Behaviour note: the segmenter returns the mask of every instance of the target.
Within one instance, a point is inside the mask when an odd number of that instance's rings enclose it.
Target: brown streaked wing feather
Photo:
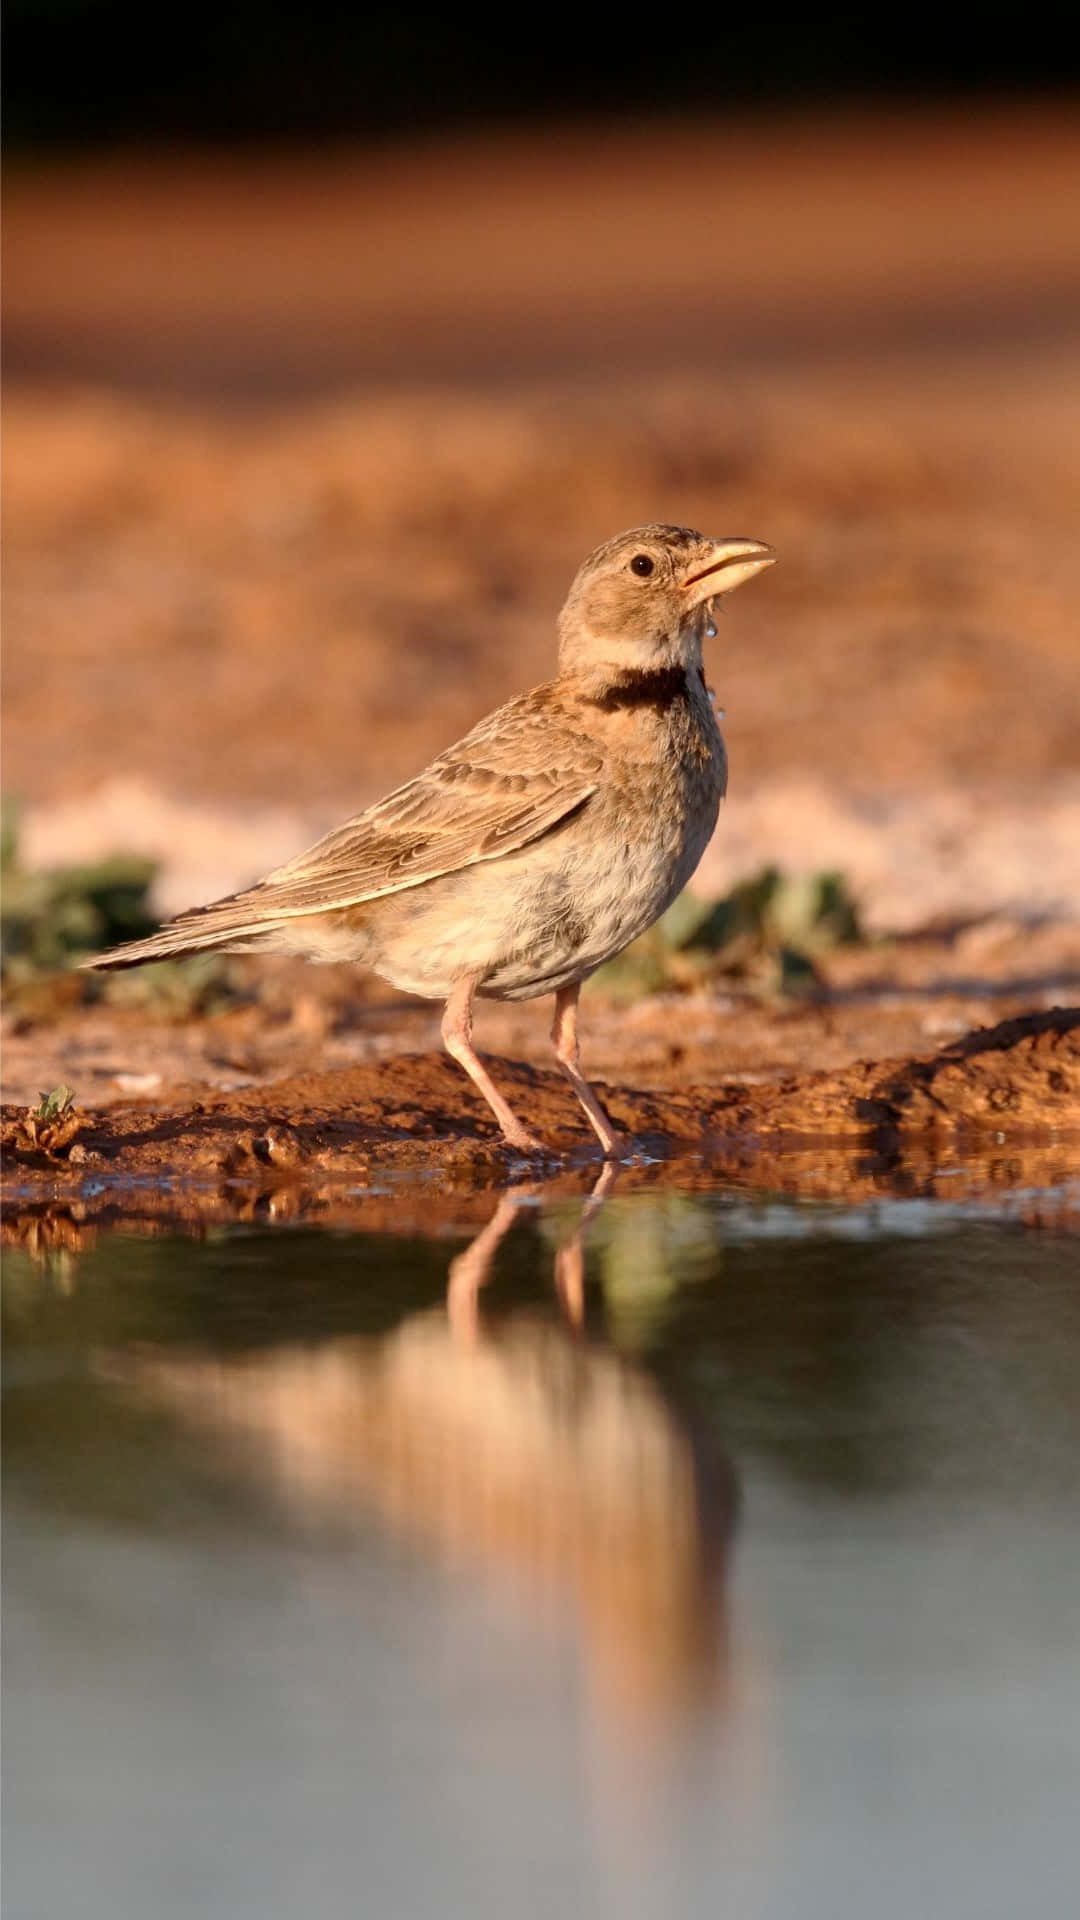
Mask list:
[[[551,830],[596,792],[602,768],[602,754],[588,739],[559,725],[533,695],[509,703],[433,762],[423,773],[274,872],[242,898],[253,914],[290,916],[352,904],[417,885],[445,873],[516,850]]]

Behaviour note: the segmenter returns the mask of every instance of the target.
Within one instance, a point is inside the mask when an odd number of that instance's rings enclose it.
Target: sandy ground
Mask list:
[[[1068,118],[1012,112],[989,117],[615,133],[261,162],[121,164],[14,179],[7,210],[5,790],[22,799],[22,857],[33,866],[141,849],[160,859],[159,906],[170,911],[249,880],[409,773],[495,702],[552,671],[554,614],[583,552],[617,528],[654,517],[770,539],[782,564],[730,605],[710,662],[733,762],[730,798],[696,884],[715,893],[769,860],[797,872],[838,867],[853,885],[874,944],[830,957],[812,1005],[766,1003],[740,991],[618,1009],[593,997],[585,1031],[589,1062],[644,1130],[686,1144],[691,1090],[703,1139],[736,1098],[752,1100],[747,1140],[791,1132],[786,1079],[806,1098],[804,1133],[850,1135],[844,1106],[884,1083],[980,1028],[1080,998],[1080,543],[1080,140]],[[16,1103],[65,1078],[91,1116],[140,1093],[143,1131],[159,1106],[175,1167],[201,1150],[176,1117],[196,1100],[226,1103],[232,1150],[268,1103],[291,1130],[339,1102],[369,1168],[386,1074],[426,1158],[488,1142],[467,1090],[431,1061],[436,1014],[340,973],[269,967],[237,1008],[181,1024],[146,1009],[23,1003],[5,1017],[5,1091]],[[480,1041],[520,1062],[544,1060],[544,1010],[485,1010]],[[1059,1099],[1031,1078],[996,1133],[1076,1125],[1073,1071]],[[530,1065],[515,1077],[574,1146],[572,1117]],[[945,1074],[938,1093],[967,1127],[970,1101]],[[81,1143],[109,1159],[110,1137],[95,1117]],[[820,1105],[818,1072],[846,1090]],[[384,1115],[386,1160],[402,1158]]]

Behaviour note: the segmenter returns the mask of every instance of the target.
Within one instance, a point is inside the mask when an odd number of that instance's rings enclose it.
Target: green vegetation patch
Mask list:
[[[819,959],[837,946],[862,940],[857,906],[842,875],[834,871],[789,876],[770,865],[713,902],[685,891],[658,922],[594,977],[598,988],[613,997],[630,1000],[652,992],[696,989],[717,979],[737,980],[760,992],[786,994],[814,991],[820,984]]]
[[[72,970],[91,954],[155,932],[160,924],[149,903],[157,863],[143,856],[118,853],[93,863],[30,871],[19,860],[17,811],[7,803],[0,821],[0,970],[8,1003],[42,1016],[74,1001],[105,997],[113,1004],[143,1006],[178,1014],[206,1010],[233,997],[228,961],[219,955],[200,955],[188,961],[167,961],[119,975],[74,974]]]

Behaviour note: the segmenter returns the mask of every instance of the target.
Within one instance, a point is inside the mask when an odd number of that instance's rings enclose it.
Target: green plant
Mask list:
[[[842,876],[833,870],[789,877],[770,865],[736,886],[713,903],[684,891],[660,921],[595,976],[597,987],[617,998],[634,998],[649,992],[692,989],[720,977],[743,980],[766,992],[795,993],[814,987],[818,981],[817,959],[837,946],[862,940],[856,904]]]
[[[18,1156],[44,1154],[50,1158],[56,1157],[69,1148],[82,1126],[82,1117],[76,1109],[74,1089],[61,1082],[49,1091],[40,1093],[38,1106],[17,1117],[4,1144]]]
[[[73,967],[89,954],[154,932],[159,924],[148,900],[157,865],[144,856],[117,854],[95,863],[29,871],[18,861],[18,811],[7,802],[0,818],[0,969],[9,998],[17,1005],[32,1000],[37,1016],[72,1003]],[[232,996],[228,962],[219,955],[200,955],[189,961],[169,961],[128,974],[82,976],[76,998],[103,996],[120,1005],[146,1006],[180,1015],[196,1010],[207,1011]]]
[[[17,816],[6,806],[0,831],[3,888],[0,897],[0,963],[6,978],[18,980],[68,966],[95,949],[154,931],[157,922],[148,904],[148,892],[155,874],[154,862],[140,856],[117,855],[95,863],[34,871],[25,870],[19,862]]]

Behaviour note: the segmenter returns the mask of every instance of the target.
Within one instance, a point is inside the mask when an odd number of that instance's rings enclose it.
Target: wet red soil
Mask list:
[[[38,1213],[43,1203],[90,1202],[94,1215],[103,1208],[211,1219],[244,1213],[261,1202],[277,1215],[339,1218],[356,1207],[356,1191],[405,1174],[424,1175],[428,1191],[458,1191],[561,1174],[576,1187],[598,1170],[597,1150],[568,1089],[555,1073],[517,1061],[499,1062],[500,1079],[511,1099],[550,1145],[550,1153],[528,1160],[502,1145],[490,1115],[451,1061],[425,1052],[381,1060],[333,1073],[307,1073],[259,1088],[172,1090],[165,1100],[136,1100],[86,1112],[52,1151],[26,1127],[26,1109],[4,1109],[5,1189],[14,1214]],[[1006,1186],[1048,1187],[1064,1182],[1080,1168],[1080,1009],[1059,1008],[1002,1022],[915,1057],[856,1062],[837,1070],[785,1075],[768,1084],[686,1078],[666,1088],[605,1084],[600,1091],[615,1121],[636,1141],[625,1171],[629,1180],[667,1177],[694,1184],[732,1178],[751,1187],[854,1198],[876,1191],[931,1191],[948,1175],[950,1197]]]

